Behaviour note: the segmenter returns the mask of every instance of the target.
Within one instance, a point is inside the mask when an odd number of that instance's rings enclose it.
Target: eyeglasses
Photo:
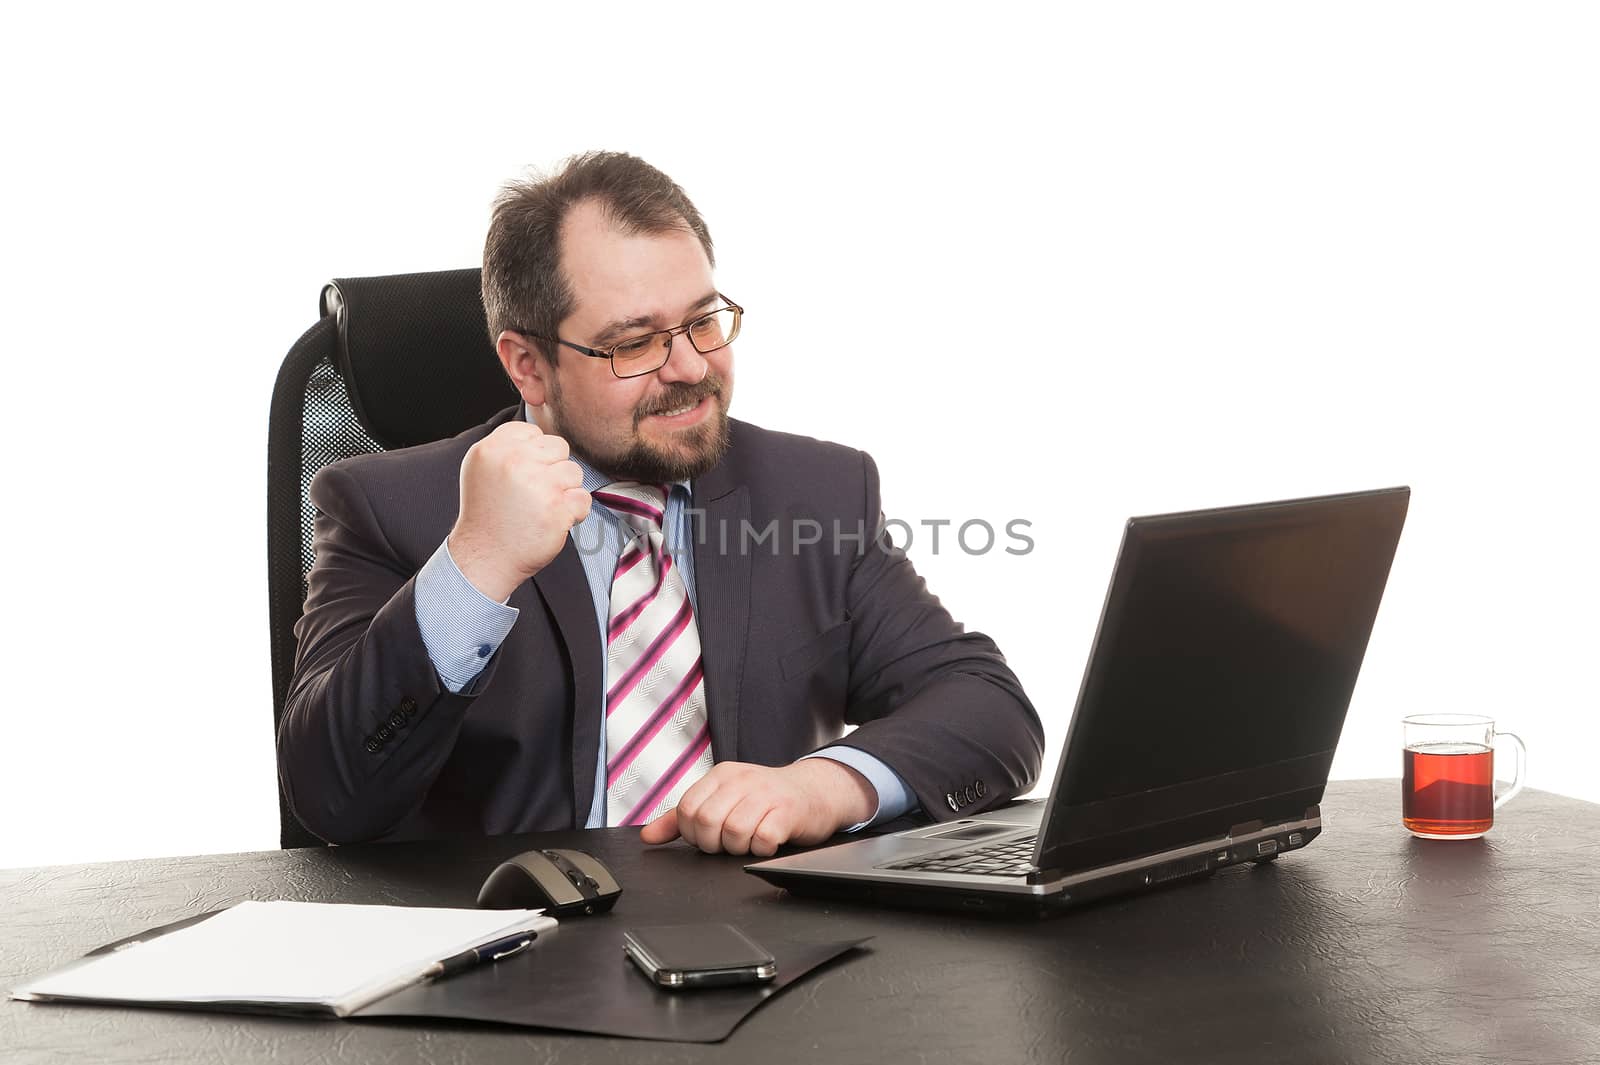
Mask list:
[[[672,340],[679,335],[685,335],[698,353],[708,354],[727,346],[739,335],[743,308],[718,292],[718,295],[727,305],[699,316],[677,327],[634,336],[604,348],[587,347],[556,337],[544,337],[526,330],[515,330],[527,336],[566,346],[588,357],[608,359],[615,377],[625,379],[644,375],[662,368],[670,358]]]

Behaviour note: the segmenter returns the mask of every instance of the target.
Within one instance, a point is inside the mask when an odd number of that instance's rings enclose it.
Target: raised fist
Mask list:
[[[583,487],[580,467],[570,459],[567,441],[523,420],[504,423],[469,449],[460,468],[460,512],[448,539],[450,553],[461,573],[477,588],[495,601],[504,602],[514,590],[552,561],[563,548],[571,528],[588,516],[591,496]]]

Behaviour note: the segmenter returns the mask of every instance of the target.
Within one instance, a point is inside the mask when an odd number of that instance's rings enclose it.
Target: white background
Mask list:
[[[1416,494],[1335,766],[1337,777],[1398,775],[1400,716],[1424,710],[1487,711],[1528,740],[1531,785],[1597,800],[1595,394],[1600,268],[1600,18],[1591,4],[1452,4],[1104,4],[1042,16],[1029,5],[535,5],[276,5],[255,19],[218,6],[26,6],[9,15],[0,57],[4,110],[3,220],[6,690],[0,744],[0,866],[274,847],[276,842],[264,534],[266,418],[273,375],[329,278],[476,265],[491,199],[502,181],[591,146],[634,151],[673,175],[699,204],[718,244],[721,286],[750,309],[738,352],[737,416],[867,448],[881,465],[887,507],[905,519],[1031,519],[1038,548],[1025,558],[914,544],[918,565],[959,618],[997,638],[1058,739],[1064,731],[1123,521],[1128,515],[1406,483]]]

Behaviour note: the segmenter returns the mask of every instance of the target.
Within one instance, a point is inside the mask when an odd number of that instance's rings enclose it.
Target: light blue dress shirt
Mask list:
[[[417,574],[414,587],[415,612],[422,638],[441,681],[453,692],[459,692],[474,680],[509,633],[520,611],[488,598],[463,576],[444,542]],[[588,516],[571,531],[593,596],[602,669],[606,661],[604,638],[608,623],[610,590],[617,559],[634,534],[604,506],[593,505]],[[834,745],[806,757],[827,757],[854,769],[867,778],[879,797],[874,817],[851,827],[849,832],[903,815],[916,805],[915,795],[894,771],[876,757],[856,748]],[[665,542],[684,581],[693,608],[697,611],[690,519],[691,486],[685,481],[672,484],[664,518]],[[606,748],[603,742],[598,750],[593,799],[585,828],[605,827]],[[584,489],[593,493],[609,481],[575,456],[582,471]],[[605,708],[603,698],[597,708],[604,737]]]

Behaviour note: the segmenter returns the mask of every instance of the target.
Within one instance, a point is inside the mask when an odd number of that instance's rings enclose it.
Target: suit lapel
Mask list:
[[[720,761],[737,759],[739,751],[738,733],[740,698],[750,608],[751,554],[741,549],[743,532],[750,514],[749,490],[735,479],[726,459],[694,484],[694,504],[699,526],[693,530],[697,617],[702,649],[708,715],[715,760]]]
[[[601,740],[595,708],[601,705],[602,667],[599,650],[599,635],[591,590],[575,545],[570,536],[559,555],[532,579],[555,621],[571,664],[573,679],[571,762],[575,828],[583,828],[593,803],[597,752]]]

